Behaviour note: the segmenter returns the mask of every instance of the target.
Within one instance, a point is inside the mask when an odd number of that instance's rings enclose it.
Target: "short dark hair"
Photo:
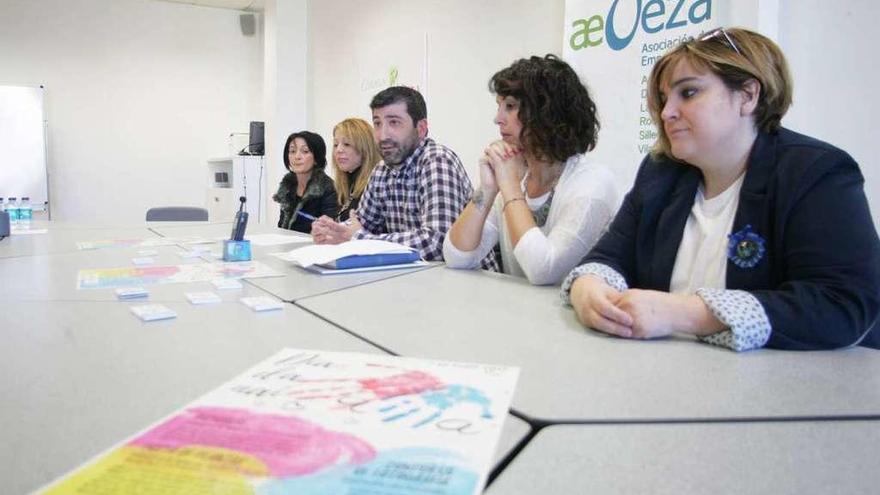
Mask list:
[[[402,101],[406,103],[407,112],[413,120],[413,125],[415,125],[420,121],[427,118],[427,113],[426,104],[423,97],[417,90],[403,86],[392,86],[381,91],[375,95],[371,101],[370,106],[371,110],[375,110],[393,104],[398,103]]]
[[[493,75],[489,83],[489,91],[503,97],[511,96],[519,101],[518,117],[522,125],[520,141],[527,150],[540,158],[563,162],[573,155],[592,150],[596,145],[600,126],[596,105],[575,71],[565,62],[554,55],[550,54],[543,57],[533,56],[527,59],[520,59]]]
[[[312,171],[312,176],[325,168],[327,163],[326,156],[326,146],[324,140],[319,134],[308,131],[301,131],[290,134],[285,143],[283,151],[283,161],[286,169],[289,171],[290,167],[288,152],[290,145],[296,138],[300,138],[304,140],[315,159],[315,165]]]

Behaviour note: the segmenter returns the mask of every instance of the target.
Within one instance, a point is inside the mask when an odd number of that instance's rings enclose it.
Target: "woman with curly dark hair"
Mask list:
[[[503,272],[527,278],[533,285],[559,284],[563,278],[586,254],[597,240],[616,210],[618,198],[612,175],[608,168],[591,161],[586,154],[595,147],[599,126],[595,103],[573,69],[554,55],[519,60],[492,76],[489,85],[498,105],[495,121],[499,128],[501,139],[490,144],[479,161],[480,185],[444,240],[444,258],[449,267],[472,269],[481,266],[498,270],[495,246],[499,245]]]

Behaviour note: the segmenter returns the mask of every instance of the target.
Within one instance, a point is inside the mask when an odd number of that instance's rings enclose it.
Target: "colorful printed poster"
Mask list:
[[[518,368],[356,354],[285,349],[152,427],[113,448],[43,490],[46,495],[160,494],[359,495],[473,495],[482,491],[518,377]]]
[[[179,265],[151,266],[130,266],[114,268],[91,269],[79,270],[77,284],[77,289],[100,289],[171,283],[188,283],[221,279],[256,278],[282,276],[282,274],[257,261],[248,262],[210,262]]]

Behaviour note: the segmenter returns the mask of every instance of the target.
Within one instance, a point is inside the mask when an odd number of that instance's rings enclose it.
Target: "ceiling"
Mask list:
[[[237,10],[243,11],[260,12],[264,11],[265,0],[159,0],[170,2],[218,8]]]

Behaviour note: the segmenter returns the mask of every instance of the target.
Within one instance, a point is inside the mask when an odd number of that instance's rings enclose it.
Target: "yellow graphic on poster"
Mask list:
[[[157,266],[137,266],[80,270],[78,271],[77,289],[101,289],[173,283],[188,283],[214,280],[218,279],[257,278],[279,276],[283,275],[260,262],[253,261],[249,262],[220,262]]]

